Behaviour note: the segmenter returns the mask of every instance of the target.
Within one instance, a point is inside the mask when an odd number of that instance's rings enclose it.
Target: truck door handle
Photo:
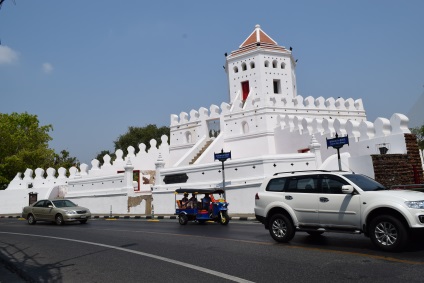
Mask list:
[[[285,199],[287,200],[291,200],[294,198],[291,196],[285,196]]]
[[[324,197],[320,197],[320,202],[327,202],[330,200],[328,198]]]

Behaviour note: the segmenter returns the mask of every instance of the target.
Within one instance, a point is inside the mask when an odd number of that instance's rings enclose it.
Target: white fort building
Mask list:
[[[106,155],[102,167],[98,160],[93,160],[90,167],[84,163],[79,168],[63,169],[28,169],[23,173],[18,173],[6,190],[0,192],[0,214],[19,214],[35,195],[39,199],[69,198],[80,205],[90,208],[93,214],[134,215],[151,215],[153,207],[155,215],[172,215],[175,211],[174,190],[180,188],[191,188],[204,189],[225,187],[230,214],[253,214],[254,196],[264,178],[278,172],[321,169],[332,170],[351,170],[381,180],[379,176],[382,167],[395,163],[397,170],[404,165],[403,179],[396,179],[396,172],[391,173],[391,184],[398,182],[412,183],[422,176],[422,164],[415,138],[408,129],[408,118],[402,114],[394,114],[389,118],[378,118],[373,122],[367,121],[362,99],[346,98],[302,97],[297,94],[296,63],[291,50],[280,45],[269,36],[257,25],[254,30],[238,48],[226,56],[225,70],[228,76],[229,101],[203,108],[170,116],[170,137],[164,136],[159,146],[153,139],[147,152],[146,145],[140,144],[138,149],[129,146],[127,156],[123,156],[123,150],[116,151],[117,158],[112,163],[110,156]],[[340,150],[340,161],[336,149],[327,146],[327,140],[337,137],[348,137],[349,144],[345,144]],[[232,157],[224,162],[224,176],[221,162],[214,159],[214,153],[230,152]]]

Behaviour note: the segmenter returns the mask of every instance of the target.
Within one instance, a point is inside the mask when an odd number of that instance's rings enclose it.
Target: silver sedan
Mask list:
[[[23,218],[27,219],[28,224],[32,225],[39,221],[50,221],[54,222],[58,225],[61,225],[67,222],[79,221],[81,223],[86,223],[91,217],[91,213],[89,209],[84,207],[81,207],[69,200],[63,199],[58,199],[56,200],[40,200],[31,205],[24,207],[22,213]]]

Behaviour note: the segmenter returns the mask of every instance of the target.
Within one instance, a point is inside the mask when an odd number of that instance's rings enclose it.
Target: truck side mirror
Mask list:
[[[343,185],[341,189],[343,194],[352,194],[354,191],[354,189],[352,185]]]

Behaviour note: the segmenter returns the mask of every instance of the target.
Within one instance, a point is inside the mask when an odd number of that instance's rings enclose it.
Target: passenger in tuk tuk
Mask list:
[[[181,201],[182,208],[186,208],[188,204],[189,200],[188,197],[188,193],[184,193],[184,196]]]
[[[192,192],[192,196],[189,200],[187,204],[187,208],[196,208],[197,206],[197,199],[194,192],[193,194]]]
[[[210,207],[211,199],[209,195],[210,194],[205,193],[205,195],[202,199],[202,209],[207,210],[208,210],[209,213],[210,211]]]

